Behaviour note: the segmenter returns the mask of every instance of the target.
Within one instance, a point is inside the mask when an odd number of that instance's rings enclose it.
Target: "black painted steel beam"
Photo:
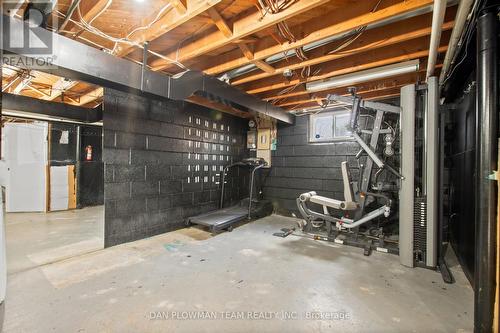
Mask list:
[[[19,57],[11,57],[13,61],[19,60],[18,67],[37,69],[37,63],[32,60],[47,58],[50,63],[39,70],[74,80],[83,81],[101,86],[140,94],[144,93],[176,100],[185,100],[190,96],[198,95],[211,96],[219,102],[222,100],[224,104],[239,107],[241,111],[264,114],[287,123],[294,123],[294,116],[280,108],[263,101],[211,76],[195,71],[190,71],[177,77],[173,77],[147,69],[143,70],[141,65],[128,60],[122,59],[66,37],[38,27],[29,27],[22,21],[3,15],[3,50]],[[27,31],[36,36],[45,45],[51,45],[48,55],[34,54],[34,47],[29,46]],[[4,59],[9,60],[8,56],[4,54]],[[39,48],[41,52],[47,49]]]
[[[61,103],[42,100],[25,96],[2,93],[2,113],[13,111],[36,115],[41,115],[75,121],[89,123],[94,123],[102,120],[102,108],[100,107],[92,109]]]

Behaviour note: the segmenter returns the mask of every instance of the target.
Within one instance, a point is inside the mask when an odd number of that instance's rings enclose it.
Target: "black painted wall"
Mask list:
[[[264,195],[266,199],[272,200],[277,212],[288,216],[292,212],[298,214],[295,200],[302,193],[315,190],[318,194],[333,198],[343,199],[343,190],[341,170],[341,162],[348,161],[351,166],[357,167],[357,162],[353,156],[359,151],[359,145],[353,142],[319,143],[312,144],[308,142],[308,116],[296,117],[295,125],[278,124],[278,146],[276,151],[272,152],[272,168],[265,182]],[[353,180],[360,176],[357,170],[351,170]]]
[[[344,198],[341,165],[342,161],[348,161],[352,180],[360,182],[359,165],[366,163],[366,156],[361,157],[358,162],[355,156],[361,148],[355,141],[339,141],[328,143],[310,143],[308,137],[309,116],[298,116],[294,125],[278,124],[278,145],[277,150],[273,152],[272,168],[265,180],[264,195],[266,199],[272,200],[277,213],[288,215],[294,214],[300,216],[296,206],[296,199],[301,193],[315,191],[320,195],[341,200]],[[363,112],[358,123],[362,129],[372,129],[374,112]],[[384,160],[398,170],[400,157],[399,148],[399,140],[395,140],[395,156]],[[388,172],[383,172],[377,180],[392,184],[396,188],[396,178]],[[394,126],[397,120],[389,115],[383,118]],[[398,105],[399,100],[389,100],[385,103]],[[379,140],[379,153],[383,142],[383,135]],[[372,175],[377,171],[375,166]],[[397,197],[397,191],[392,197]],[[392,207],[397,212],[397,206]],[[369,137],[364,139],[369,142]]]
[[[77,207],[79,209],[90,206],[104,205],[104,166],[102,160],[102,128],[96,126],[71,124],[67,123],[50,122],[51,133],[50,140],[50,157],[49,161],[51,166],[75,165],[76,169],[77,199]],[[85,161],[85,147],[90,144],[93,148],[92,161]],[[63,132],[68,140],[62,140]],[[80,129],[80,140],[78,140],[78,129]],[[78,142],[80,142],[80,150],[77,149]],[[79,150],[81,156],[77,156]]]
[[[81,208],[89,206],[104,205],[104,165],[102,159],[103,141],[102,128],[94,126],[80,126],[80,155],[77,162],[79,178],[77,183],[78,189],[78,207]],[[92,148],[92,161],[86,161],[86,153],[85,149],[89,144]]]
[[[106,89],[104,99],[104,148],[103,157],[105,165],[105,243],[106,247],[147,237],[183,227],[184,218],[217,208],[220,195],[219,174],[223,166],[248,156],[245,146],[247,122],[242,119],[187,103],[153,99]],[[226,195],[227,201],[235,201],[247,195],[248,181],[244,170],[235,169],[229,176]]]
[[[49,162],[51,166],[76,165],[77,130],[77,125],[65,123],[50,122],[50,137]],[[63,135],[68,137],[63,139]]]
[[[471,85],[467,92],[457,99],[456,109],[449,110],[450,118],[446,138],[445,166],[449,170],[447,182],[448,201],[446,203],[447,210],[445,214],[449,222],[450,240],[456,254],[469,281],[473,284],[475,257],[475,227],[476,165],[476,85]]]

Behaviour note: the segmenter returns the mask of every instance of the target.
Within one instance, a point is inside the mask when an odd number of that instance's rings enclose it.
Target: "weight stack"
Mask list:
[[[426,262],[427,236],[427,200],[426,196],[423,196],[414,198],[414,258],[416,266],[425,266]]]

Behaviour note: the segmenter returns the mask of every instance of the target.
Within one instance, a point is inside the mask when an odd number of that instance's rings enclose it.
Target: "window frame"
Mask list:
[[[336,136],[336,120],[338,116],[350,115],[351,110],[346,110],[329,110],[317,113],[310,114],[308,117],[308,139],[309,143],[328,143],[346,141],[350,141],[354,140],[352,134],[345,136]],[[315,119],[318,118],[326,117],[328,116],[332,116],[332,133],[333,137],[326,139],[318,139],[314,137],[315,130],[314,125],[315,127]]]

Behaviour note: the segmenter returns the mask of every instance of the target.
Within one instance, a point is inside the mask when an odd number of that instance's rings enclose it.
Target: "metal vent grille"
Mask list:
[[[427,211],[426,196],[415,198],[414,203],[414,252],[415,262],[425,264],[426,260],[427,234]]]

